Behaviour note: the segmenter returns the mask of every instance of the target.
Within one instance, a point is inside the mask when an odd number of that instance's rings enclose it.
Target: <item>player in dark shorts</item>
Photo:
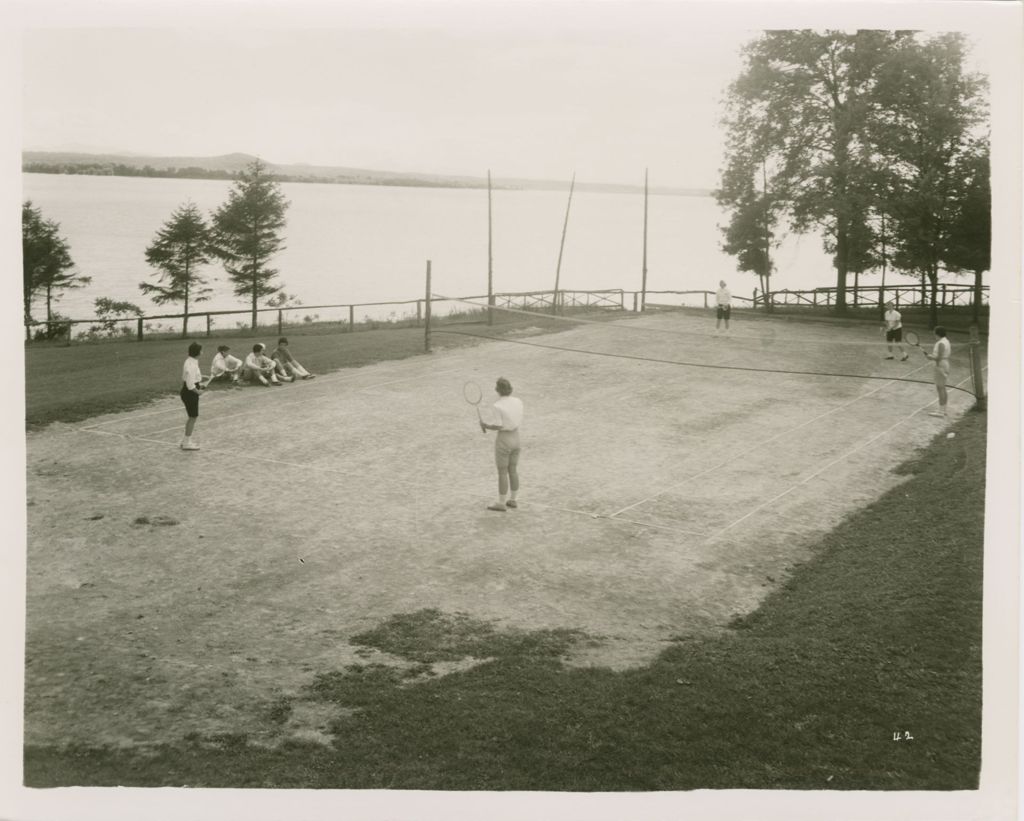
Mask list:
[[[198,442],[193,439],[194,430],[199,414],[199,399],[200,393],[203,388],[202,379],[198,359],[203,347],[198,343],[194,342],[189,345],[187,358],[182,368],[182,386],[180,390],[180,397],[185,406],[188,418],[186,423],[185,434],[180,446],[182,450],[192,451],[201,449]]]

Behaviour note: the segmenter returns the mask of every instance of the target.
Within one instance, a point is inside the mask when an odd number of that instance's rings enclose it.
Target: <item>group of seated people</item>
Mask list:
[[[278,346],[269,357],[265,353],[266,347],[261,343],[254,344],[251,353],[247,354],[244,362],[229,353],[230,347],[226,345],[220,345],[212,362],[209,383],[219,380],[229,381],[233,386],[245,382],[257,382],[265,386],[279,386],[286,382],[292,382],[298,379],[311,379],[316,377],[307,371],[294,357],[288,348],[288,339],[283,337],[278,340]]]

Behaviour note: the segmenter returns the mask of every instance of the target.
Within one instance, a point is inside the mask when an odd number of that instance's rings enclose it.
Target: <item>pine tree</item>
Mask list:
[[[66,239],[60,236],[60,223],[44,218],[40,209],[32,205],[31,201],[24,201],[22,211],[23,289],[23,306],[25,323],[32,322],[31,311],[33,299],[41,292],[45,297],[47,322],[53,318],[52,304],[59,300],[62,291],[83,287],[91,282],[90,277],[74,273],[75,264],[70,253],[70,247]]]
[[[174,211],[145,252],[147,263],[161,271],[158,278],[160,284],[140,283],[139,288],[157,304],[174,303],[183,303],[184,316],[182,336],[187,336],[189,311],[191,303],[208,300],[212,291],[207,287],[207,280],[197,273],[197,268],[210,262],[209,230],[201,213],[193,203],[189,202]]]
[[[269,266],[270,259],[285,246],[280,232],[285,224],[285,214],[288,204],[278,184],[266,172],[266,167],[260,160],[256,160],[242,172],[229,194],[229,199],[213,214],[212,225],[211,250],[222,262],[234,286],[235,295],[249,298],[252,310],[252,328],[257,328],[258,299],[279,292],[283,286],[273,282],[279,272]]]

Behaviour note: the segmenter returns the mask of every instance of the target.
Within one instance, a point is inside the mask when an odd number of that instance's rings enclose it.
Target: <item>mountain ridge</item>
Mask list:
[[[22,154],[22,171],[30,173],[61,173],[124,176],[168,176],[190,178],[231,178],[255,160],[256,156],[241,152],[201,157],[25,150]],[[279,164],[263,160],[269,172],[283,181],[295,182],[471,188],[487,188],[486,177],[391,171],[310,164]],[[569,181],[493,177],[491,182],[495,188],[537,190],[569,190]],[[643,186],[594,182],[576,182],[576,190],[609,193],[643,193]],[[686,196],[707,196],[712,192],[707,188],[651,187],[650,194]]]

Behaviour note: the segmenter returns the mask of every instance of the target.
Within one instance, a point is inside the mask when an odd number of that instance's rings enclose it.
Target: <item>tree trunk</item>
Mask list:
[[[838,228],[837,235],[835,262],[837,274],[836,301],[835,305],[837,314],[846,314],[847,253],[848,247],[847,234],[845,228]]]
[[[937,300],[938,282],[937,270],[933,269],[928,271],[928,277],[930,284],[930,302],[929,311],[931,328],[935,327],[939,324],[938,315],[938,304]]]
[[[975,270],[975,276],[973,298],[973,320],[975,324],[979,323],[980,310],[982,297],[982,270]]]

